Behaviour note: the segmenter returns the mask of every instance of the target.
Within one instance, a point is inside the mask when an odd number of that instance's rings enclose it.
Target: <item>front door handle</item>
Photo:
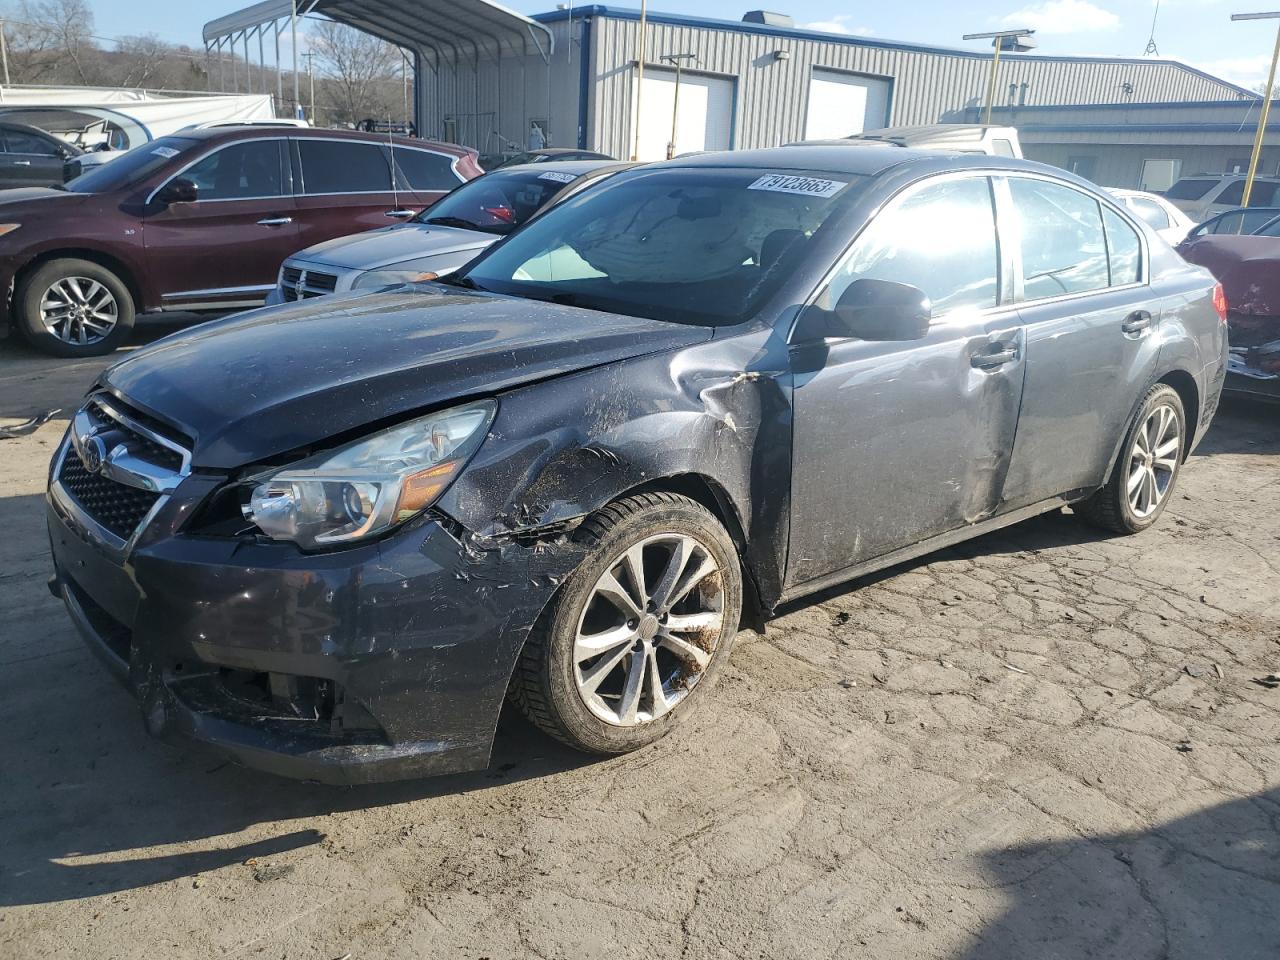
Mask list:
[[[292,222],[292,217],[275,217],[273,218],[266,218],[258,221],[257,224],[271,226],[286,225]]]
[[[385,211],[384,215],[393,218],[408,218],[414,216],[415,211],[411,210],[398,209],[398,210]]]
[[[1137,334],[1149,328],[1153,322],[1153,317],[1147,310],[1138,310],[1128,315],[1122,323],[1122,331],[1127,334]]]
[[[1016,349],[1000,343],[993,343],[990,352],[975,355],[971,357],[971,366],[978,369],[995,369],[1018,358]]]
[[[18,160],[13,162],[15,166],[30,166],[32,162],[25,160]]]

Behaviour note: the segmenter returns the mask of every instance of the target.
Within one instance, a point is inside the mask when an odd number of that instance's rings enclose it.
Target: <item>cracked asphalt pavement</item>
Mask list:
[[[56,405],[65,412],[32,436],[0,442],[0,842],[0,955],[13,957],[550,958],[969,958],[1131,960],[1280,957],[1280,685],[1265,678],[1280,671],[1280,411],[1229,402],[1181,479],[1175,501],[1156,528],[1135,538],[1107,538],[1063,513],[1047,516],[790,607],[762,639],[744,632],[720,684],[693,722],[660,744],[630,756],[591,762],[504,716],[491,769],[479,774],[370,788],[332,789],[278,780],[146,738],[135,704],[93,660],[44,586],[50,570],[41,509],[47,461],[98,362],[54,362],[0,344],[0,414],[17,418]]]

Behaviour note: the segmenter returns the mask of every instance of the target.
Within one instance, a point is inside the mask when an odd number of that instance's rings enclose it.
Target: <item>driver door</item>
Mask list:
[[[999,510],[1017,423],[1024,371],[1023,332],[997,238],[992,179],[978,174],[938,176],[908,189],[891,201],[861,233],[812,308],[831,309],[851,282],[862,277],[912,284],[933,301],[933,321],[922,340],[885,343],[832,337],[792,343],[794,426],[791,516],[787,587],[798,586],[991,516]]]
[[[177,174],[196,183],[197,200],[163,206],[152,200],[151,213],[143,219],[143,237],[150,270],[167,309],[229,308],[259,304],[274,286],[282,261],[300,248],[295,203],[291,193],[284,137],[235,141],[217,148]]]

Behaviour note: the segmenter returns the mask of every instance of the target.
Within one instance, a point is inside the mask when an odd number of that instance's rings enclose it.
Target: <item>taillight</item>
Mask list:
[[[1229,306],[1222,283],[1215,284],[1212,300],[1213,306],[1219,317],[1221,323],[1226,326]]]

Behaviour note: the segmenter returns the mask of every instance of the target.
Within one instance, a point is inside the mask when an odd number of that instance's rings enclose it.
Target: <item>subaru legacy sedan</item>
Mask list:
[[[55,356],[80,357],[111,353],[126,340],[139,312],[222,311],[262,304],[285,257],[304,246],[403,219],[480,173],[474,151],[447,144],[364,135],[342,131],[246,126],[185,131],[147,143],[68,182],[65,190],[41,189],[10,190],[0,194],[0,289],[13,291],[0,308],[0,327],[7,322],[36,348]]]
[[[547,734],[594,755],[626,752],[658,740],[705,700],[741,625],[761,629],[778,604],[1060,507],[1115,534],[1139,533],[1158,520],[1217,407],[1227,356],[1225,301],[1211,274],[1184,261],[1114,200],[1063,171],[1020,160],[885,148],[793,147],[692,157],[629,170],[548,210],[449,279],[267,308],[170,336],[101,374],[55,454],[47,497],[56,593],[92,649],[129,685],[155,735],[194,738],[250,766],[306,779],[347,783],[476,769],[487,763],[502,702],[509,698]]]
[[[269,305],[341,292],[436,278],[463,266],[488,246],[517,229],[543,209],[598,180],[632,166],[609,160],[577,160],[516,167],[490,172],[459,187],[405,222],[330,240],[294,253],[283,264],[277,289],[266,297]]]

